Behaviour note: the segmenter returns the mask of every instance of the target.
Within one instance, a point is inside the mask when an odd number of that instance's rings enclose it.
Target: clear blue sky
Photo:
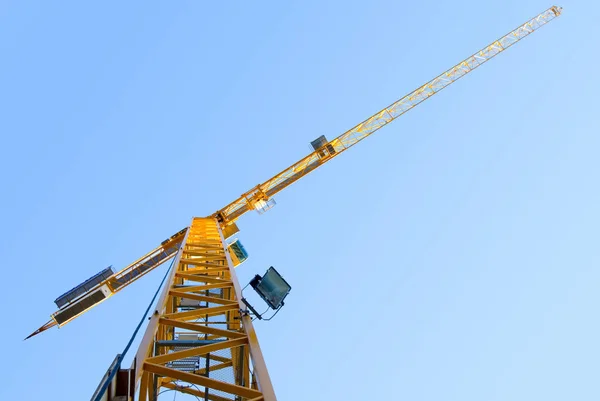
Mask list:
[[[66,327],[23,342],[25,336],[48,320],[58,295],[108,265],[125,266],[197,217],[207,215],[309,152],[309,142],[322,134],[332,138],[548,7],[548,1],[532,1],[309,2],[145,2],[0,1],[0,125],[1,143],[0,252],[3,256],[1,400],[87,400],[114,357],[125,345],[163,274],[165,266]],[[240,220],[240,238],[252,257],[239,271],[243,282],[273,264],[294,287],[284,309],[272,322],[257,324],[260,338],[279,400],[430,400],[463,401],[600,400],[598,361],[600,357],[598,226],[600,218],[597,52],[600,47],[600,7],[596,1],[564,1],[564,15],[277,197],[278,206],[263,216],[249,215]]]

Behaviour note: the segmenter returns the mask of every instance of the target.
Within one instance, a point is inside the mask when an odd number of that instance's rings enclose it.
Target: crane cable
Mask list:
[[[123,351],[118,357],[118,361],[114,369],[107,378],[103,384],[100,390],[96,395],[97,396],[90,401],[100,401],[104,395],[109,385],[121,366],[121,364],[125,356],[128,351],[141,327],[145,321],[151,308],[155,301],[162,287],[172,268],[174,262],[176,258],[172,258],[170,265],[154,295],[136,328],[133,333],[129,341]]]

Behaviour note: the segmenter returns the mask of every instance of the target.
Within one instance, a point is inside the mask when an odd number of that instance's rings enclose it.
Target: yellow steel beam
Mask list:
[[[147,372],[143,373],[141,380],[140,389],[139,401],[146,401],[147,399],[148,394],[149,382],[150,374]]]
[[[140,367],[135,377],[137,383],[140,379],[140,399],[152,400],[152,395],[162,387],[189,393],[178,381],[182,381],[205,387],[204,392],[197,390],[205,397],[216,400],[223,396],[222,392],[246,398],[264,398],[269,401],[276,400],[249,316],[242,316],[241,290],[234,273],[234,268],[216,220],[212,218],[194,218],[175,260],[175,264],[138,351],[134,365]],[[184,258],[190,242],[201,246],[205,239],[212,244],[219,243],[221,248],[193,256],[195,261],[209,260],[223,268],[219,272],[195,271],[191,275],[187,269],[188,261]],[[181,310],[178,298],[192,299],[206,303],[205,307]],[[218,370],[233,378],[234,383],[217,380],[223,373],[210,378],[212,372]],[[215,341],[212,343],[196,343],[193,339]],[[252,369],[257,379],[256,384],[250,381]],[[210,360],[222,362],[210,365]],[[223,322],[229,322],[226,327],[220,326]],[[193,370],[186,368],[192,363]]]
[[[253,209],[257,200],[266,200],[312,171],[343,152],[432,96],[538,29],[561,14],[562,7],[553,6],[482,49],[443,73],[373,115],[328,143],[335,152],[325,157],[320,156],[318,151],[313,152],[261,184],[255,187],[213,214],[223,226],[234,221],[248,211]]]
[[[172,383],[166,383],[161,385],[163,387],[177,391],[179,392],[188,394],[193,395],[200,398],[198,399],[203,399],[207,396],[208,400],[213,401],[232,401],[231,398],[222,397],[217,395],[211,394],[206,395],[205,392],[199,391],[191,387],[180,386]]]
[[[245,333],[237,332],[229,330],[226,330],[203,326],[200,325],[200,323],[194,323],[184,322],[179,320],[175,320],[164,318],[160,318],[160,324],[168,325],[174,327],[176,327],[188,330],[197,331],[204,334],[210,334],[234,339],[237,338],[243,338],[247,335]]]
[[[276,398],[263,354],[258,341],[258,337],[254,328],[250,315],[246,313],[241,315],[241,324],[248,336],[250,352],[254,368],[253,374],[258,377],[258,381],[259,389],[263,392],[262,396],[268,401],[275,400]],[[242,290],[237,278],[233,263],[231,258],[229,252],[225,252],[225,256],[230,270],[230,278],[234,285],[235,293],[240,295],[236,297],[240,310],[246,310],[246,306],[242,300]],[[216,219],[214,224],[217,225],[218,230],[221,241],[225,244],[225,239]]]
[[[263,395],[258,391],[250,388],[228,383],[181,371],[150,363],[144,363],[143,367],[145,371],[157,374],[163,376],[171,377],[180,380],[201,386],[210,388],[248,398],[255,398]]]
[[[187,255],[194,256],[210,256],[214,250],[220,250],[220,248],[216,248],[210,247],[212,248],[204,248],[206,249],[201,251],[199,250],[186,250],[183,252]]]
[[[208,274],[213,273],[218,273],[224,271],[228,270],[227,269],[226,267],[217,267],[218,265],[206,263],[203,267],[198,267],[190,268],[189,265],[185,273],[194,274],[197,272],[200,272]]]
[[[158,356],[146,358],[146,361],[150,363],[160,364],[190,357],[204,355],[208,353],[228,348],[236,347],[238,346],[247,344],[248,340],[246,336],[245,337],[220,342],[208,345],[199,346],[183,351],[178,351]]]
[[[185,292],[172,290],[169,293],[170,296],[178,297],[206,302],[221,304],[226,305],[236,305],[235,301],[228,300],[220,298],[208,296],[198,295],[194,293]]]
[[[198,282],[215,283],[222,283],[227,282],[222,277],[216,276],[209,276],[205,274],[207,272],[198,271],[194,272],[197,274],[189,274],[187,270],[185,273],[179,273],[181,272],[176,273],[176,277],[184,279],[190,281]]]
[[[225,312],[238,309],[238,307],[235,303],[231,305],[227,305],[205,308],[201,308],[194,310],[182,312],[168,313],[163,315],[164,317],[172,319],[178,319],[195,318],[203,316],[212,316],[216,315],[221,314]]]
[[[226,358],[215,354],[211,354],[210,358],[213,360],[226,363],[231,362],[231,360],[230,358]]]
[[[231,282],[227,283],[215,284],[211,284],[196,286],[185,287],[186,292],[192,292],[192,291],[196,292],[210,290],[215,289],[228,288],[233,286]]]
[[[151,355],[154,344],[155,334],[158,328],[158,323],[160,316],[157,309],[151,318],[144,335],[138,348],[138,351],[133,362],[133,367],[135,370],[135,381],[138,382],[142,373],[141,367],[141,363],[136,363],[136,361],[143,361],[147,355]],[[175,257],[173,267],[169,275],[167,283],[171,285],[166,285],[157,302],[156,306],[164,305],[163,309],[166,305],[168,300],[168,288],[173,285],[175,277],[179,265],[179,261],[182,256],[182,246]],[[189,235],[190,229],[188,228],[184,235],[183,242],[185,244]]]
[[[214,371],[232,367],[233,365],[232,361],[231,360],[227,362],[223,362],[209,367],[208,372],[214,372]],[[193,372],[196,374],[201,375],[206,375],[207,371],[207,369],[206,368],[202,368],[197,371]],[[211,358],[212,360],[212,355]]]
[[[213,258],[204,258],[200,260],[201,259],[192,259],[186,258],[181,261],[182,263],[190,265],[205,266],[207,261],[220,260],[220,258],[215,257]]]

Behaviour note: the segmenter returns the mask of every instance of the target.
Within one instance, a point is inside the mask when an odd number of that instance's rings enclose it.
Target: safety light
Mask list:
[[[276,269],[271,266],[263,276],[257,275],[250,281],[250,284],[264,301],[273,309],[276,310],[283,306],[285,297],[289,294],[291,287],[276,270]]]

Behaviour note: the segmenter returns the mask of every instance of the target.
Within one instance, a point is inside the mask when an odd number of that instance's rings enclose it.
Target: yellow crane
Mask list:
[[[234,268],[247,258],[247,253],[238,240],[229,240],[238,230],[236,220],[251,209],[263,213],[274,205],[273,196],[305,175],[321,166],[538,29],[561,14],[562,8],[553,6],[360,123],[331,141],[322,136],[311,142],[314,151],[266,181],[251,189],[229,204],[207,217],[193,218],[190,225],[166,239],[156,248],[116,273],[109,267],[54,300],[59,309],[51,315],[51,320],[27,337],[32,337],[54,326],[61,327],[128,286],[166,261],[172,259],[172,267],[165,278],[165,284],[130,370],[121,368],[122,355],[118,355],[91,400],[111,399],[132,400],[139,389],[139,400],[156,400],[161,388],[173,390],[214,401],[238,400],[271,401],[276,399],[252,322],[252,312],[244,298]]]

